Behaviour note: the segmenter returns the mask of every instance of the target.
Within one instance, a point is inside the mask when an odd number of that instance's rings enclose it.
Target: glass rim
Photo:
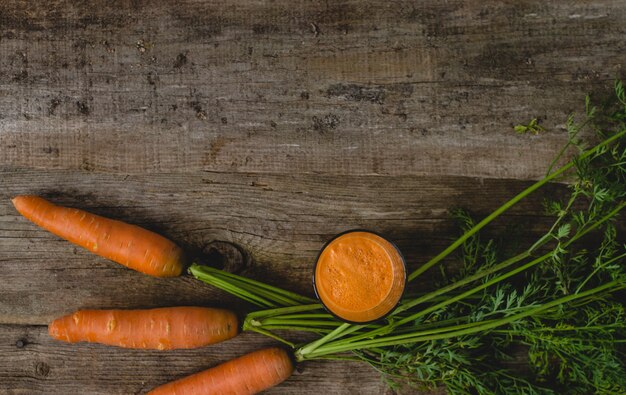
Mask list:
[[[406,289],[408,282],[407,270],[405,257],[404,256],[396,244],[378,232],[362,228],[356,228],[341,232],[335,235],[324,244],[317,255],[313,268],[312,283],[315,294],[316,297],[325,310],[340,321],[357,325],[361,325],[375,323],[384,319],[399,306]],[[368,321],[354,321],[341,317],[332,311],[324,302],[321,298],[318,292],[316,282],[316,270],[322,253],[332,242],[343,235],[357,232],[363,232],[372,234],[377,236],[388,242],[396,251],[400,257],[400,261],[404,272],[404,280],[402,284],[402,291],[398,300],[386,313],[379,317]]]

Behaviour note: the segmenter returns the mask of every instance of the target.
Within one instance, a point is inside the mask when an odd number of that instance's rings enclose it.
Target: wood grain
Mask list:
[[[561,129],[568,113],[582,108],[584,93],[605,91],[616,76],[622,75],[625,57],[626,12],[623,1],[563,2],[526,1],[502,2],[465,1],[429,2],[390,1],[288,2],[162,1],[157,5],[143,1],[97,1],[94,7],[90,2],[57,1],[46,7],[24,0],[10,0],[0,4],[0,111],[2,125],[0,163],[20,168],[94,170],[121,173],[219,171],[271,173],[378,174],[423,174],[518,178],[537,178],[566,138]],[[512,126],[537,116],[550,131],[539,139],[513,134]]]
[[[0,365],[0,387],[12,394],[87,393],[141,393],[156,385],[205,368],[268,343],[265,339],[247,335],[214,348],[170,353],[148,353],[89,345],[69,345],[49,340],[44,325],[54,318],[81,308],[134,308],[181,305],[229,306],[243,313],[251,308],[189,277],[158,279],[142,275],[93,255],[35,226],[20,216],[10,204],[10,197],[22,193],[37,193],[57,203],[86,209],[99,214],[127,220],[157,231],[180,242],[189,251],[196,253],[213,240],[225,240],[241,246],[250,254],[253,265],[247,268],[246,275],[298,291],[312,293],[310,282],[312,264],[321,245],[334,234],[350,228],[367,228],[383,232],[399,245],[412,267],[445,247],[457,231],[447,211],[451,207],[465,206],[481,217],[529,183],[522,181],[454,177],[396,176],[358,176],[277,175],[226,173],[133,175],[129,176],[93,172],[51,171],[14,171],[3,175],[0,192],[0,261],[3,269],[0,279]],[[386,390],[376,372],[362,364],[306,363],[304,372],[275,389],[274,393],[315,394],[321,390],[333,394],[382,394]],[[535,197],[523,202],[489,230],[490,235],[501,235],[522,245],[530,243],[533,236],[546,226],[547,218],[542,216],[541,203],[547,192],[539,192]],[[433,287],[430,274],[415,285],[420,288]],[[550,193],[559,193],[559,188],[551,188]],[[19,340],[28,346],[17,347]]]
[[[606,96],[615,77],[623,77],[626,60],[626,3],[616,0],[544,2],[537,0],[511,1],[401,1],[345,0],[332,2],[166,0],[48,1],[7,0],[0,2],[0,388],[0,394],[137,393],[268,344],[264,338],[246,335],[214,348],[170,353],[146,353],[90,345],[72,346],[50,341],[43,326],[55,317],[80,308],[135,308],[185,304],[229,306],[243,313],[250,307],[188,277],[164,280],[146,277],[83,251],[25,221],[10,205],[9,197],[24,193],[41,194],[57,203],[136,223],[168,236],[202,259],[201,250],[215,239],[236,243],[251,255],[246,275],[310,295],[311,266],[320,246],[335,233],[356,227],[381,231],[397,243],[413,268],[448,244],[458,232],[447,210],[461,206],[482,217],[541,175],[566,138],[562,127],[569,112],[582,110],[583,96],[590,91],[595,99]],[[303,371],[270,393],[382,394],[386,391],[376,372],[363,365],[332,363],[308,363]],[[510,211],[487,232],[524,246],[548,224],[541,207],[545,190]],[[511,127],[537,117],[547,131],[539,136],[516,135]],[[433,278],[429,272],[415,287],[432,287]]]
[[[311,276],[314,260],[323,243],[337,233],[354,228],[372,229],[387,235],[400,247],[412,268],[438,252],[450,243],[457,231],[447,209],[461,206],[471,209],[476,216],[483,216],[525,187],[526,182],[452,177],[447,179],[418,176],[381,177],[365,176],[246,175],[237,173],[207,173],[200,175],[176,175],[123,176],[95,173],[21,171],[4,175],[0,196],[0,260],[3,264],[3,274],[0,278],[0,323],[17,324],[45,324],[55,317],[80,308],[142,307],[183,304],[232,304],[233,300],[188,277],[161,279],[145,276],[93,255],[37,227],[20,216],[10,204],[10,197],[19,194],[32,193],[48,197],[56,203],[80,208],[114,218],[123,219],[157,231],[177,241],[194,255],[212,240],[222,240],[238,244],[251,255],[253,264],[245,274],[312,295]],[[536,197],[522,203],[492,227],[491,234],[507,234],[519,244],[531,243],[530,238],[547,225],[548,218],[542,216],[541,204],[544,193],[539,193]],[[525,233],[514,230],[519,225],[524,225]]]
[[[0,378],[2,393],[31,395],[56,393],[63,394],[142,394],[159,385],[211,367],[246,353],[274,344],[265,337],[246,333],[226,342],[194,350],[179,350],[167,352],[128,350],[92,344],[66,344],[50,339],[45,327],[0,325]],[[318,394],[322,391],[331,394],[348,394],[353,393],[384,394],[385,390],[375,372],[363,363],[329,361],[325,362],[308,362],[300,366],[298,371],[283,385],[265,392],[269,394]]]

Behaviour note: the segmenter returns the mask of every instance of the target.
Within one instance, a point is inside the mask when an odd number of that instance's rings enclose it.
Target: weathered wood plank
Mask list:
[[[450,177],[398,176],[361,176],[279,175],[226,173],[119,175],[94,172],[48,171],[20,171],[4,172],[0,184],[0,323],[46,324],[53,318],[80,308],[134,308],[176,305],[215,305],[232,307],[243,313],[247,307],[191,278],[156,279],[141,275],[88,253],[38,228],[21,217],[10,204],[10,197],[23,193],[35,193],[48,197],[57,203],[81,208],[148,227],[174,239],[193,252],[214,239],[232,241],[251,253],[254,264],[245,274],[299,291],[309,290],[312,264],[319,248],[333,234],[350,228],[363,227],[381,231],[396,241],[413,266],[442,249],[454,235],[454,226],[447,213],[450,207],[466,206],[481,217],[529,183],[520,181]],[[21,359],[19,364],[10,359],[6,363],[17,369],[29,371],[43,360],[51,370],[57,371],[59,380],[43,381],[22,373],[1,383],[13,393],[67,393],[77,386],[85,385],[85,393],[133,393],[143,388],[138,383],[158,383],[187,374],[207,366],[204,354],[185,354],[184,362],[176,362],[177,355],[165,357],[144,357],[142,353],[128,354],[118,350],[101,351],[98,346],[87,356],[76,350],[78,357],[57,367],[59,361],[42,355],[59,355],[55,348]],[[294,378],[276,389],[276,393],[312,393],[321,389],[331,393],[380,393],[384,390],[375,372],[351,365],[312,364],[310,376]],[[512,210],[506,218],[491,229],[493,234],[508,233],[523,245],[545,225],[547,219],[541,215],[542,193]],[[120,377],[116,371],[135,371],[136,366],[157,367],[156,371],[114,380],[110,377]],[[241,353],[254,348],[246,337],[241,339]],[[100,367],[109,359],[115,361],[108,371]],[[515,231],[515,225],[523,225],[528,234]],[[428,275],[418,286],[432,285]],[[171,376],[162,378],[163,365]]]
[[[351,228],[368,228],[384,233],[397,243],[413,268],[448,245],[456,231],[447,209],[461,206],[471,209],[479,216],[484,216],[524,187],[526,182],[452,177],[442,178],[411,176],[386,177],[370,176],[290,176],[229,173],[179,174],[160,174],[141,176],[128,176],[60,171],[18,171],[4,174],[0,184],[0,261],[3,267],[0,282],[0,323],[25,324],[45,324],[55,317],[79,308],[134,307],[185,304],[234,304],[233,300],[190,278],[158,279],[147,277],[95,256],[37,227],[20,216],[10,204],[10,198],[16,194],[31,193],[49,197],[56,203],[86,209],[96,213],[136,223],[158,231],[184,245],[193,255],[211,240],[225,240],[241,246],[251,254],[254,263],[246,274],[283,286],[312,293],[310,282],[312,266],[319,249],[332,235]],[[513,209],[507,217],[492,228],[493,234],[508,234],[522,244],[544,227],[548,218],[542,217],[542,193]],[[523,233],[513,228],[524,225]]]
[[[42,326],[57,316],[79,308],[128,308],[185,304],[224,305],[245,311],[243,304],[188,277],[164,280],[146,277],[89,254],[41,230],[17,215],[8,199],[18,193],[39,193],[57,202],[153,228],[195,252],[214,239],[234,242],[250,252],[253,264],[245,274],[296,290],[310,290],[311,263],[323,242],[337,232],[358,226],[381,231],[397,242],[413,266],[445,247],[456,232],[446,210],[456,206],[468,207],[481,217],[525,186],[525,182],[484,178],[538,178],[565,138],[561,129],[567,113],[580,108],[584,93],[606,93],[614,76],[623,77],[626,60],[626,3],[616,0],[545,2],[535,0],[488,2],[475,1],[417,2],[406,1],[266,2],[116,0],[103,2],[56,0],[45,5],[23,0],[0,2],[0,283],[0,393],[137,393],[265,345],[268,340],[248,334],[215,348],[169,353],[149,353],[86,345],[78,347],[51,342]],[[384,393],[377,374],[363,365],[314,363],[272,393]],[[541,194],[514,209],[489,231],[526,244],[548,221],[541,213]],[[537,116],[549,131],[539,137],[514,135],[511,126]],[[416,286],[432,286],[431,276]]]
[[[159,385],[211,367],[225,361],[275,343],[263,336],[245,333],[226,342],[195,350],[180,350],[167,352],[128,350],[92,344],[68,344],[51,340],[44,326],[22,326],[0,325],[0,392],[11,395],[64,394],[142,394]],[[266,392],[268,394],[318,394],[322,391],[329,394],[352,394],[356,393],[381,394],[387,393],[377,373],[365,364],[335,361],[321,362],[314,361],[302,364],[296,373],[282,385]]]
[[[109,171],[120,173],[222,171],[273,173],[389,174],[419,174],[522,178],[537,178],[565,138],[560,129],[569,111],[580,109],[584,93],[607,89],[613,77],[622,75],[626,57],[626,6],[619,0],[551,2],[538,1],[492,2],[475,1],[415,2],[405,1],[277,2],[171,1],[167,2],[109,1],[94,7],[91,2],[57,1],[47,7],[28,1],[13,0],[0,3],[0,163],[14,167]],[[512,134],[511,125],[539,116],[550,131],[536,145],[536,139]]]

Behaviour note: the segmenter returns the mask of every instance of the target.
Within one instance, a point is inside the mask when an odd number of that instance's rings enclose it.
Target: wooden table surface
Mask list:
[[[169,352],[147,352],[92,345],[69,345],[49,340],[45,326],[53,318],[81,308],[130,308],[181,305],[208,305],[246,308],[242,303],[191,278],[157,279],[144,276],[84,251],[40,229],[19,216],[10,203],[11,196],[29,193],[157,230],[196,254],[216,239],[236,243],[249,253],[251,261],[244,274],[311,295],[311,266],[322,243],[336,233],[355,227],[374,229],[396,241],[413,267],[442,249],[457,231],[446,210],[462,205],[483,216],[541,174],[566,138],[562,128],[569,112],[581,110],[585,92],[606,95],[615,77],[623,77],[626,60],[626,3],[622,0],[566,1],[223,1],[35,1],[5,0],[0,3],[0,394],[136,394],[273,342],[247,333],[226,343],[197,350]],[[383,394],[388,392],[375,371],[358,363],[321,362],[304,364],[302,371],[268,394]],[[514,209],[490,231],[505,234],[512,224],[530,230],[529,238],[545,224],[539,195]],[[511,126],[538,117],[547,131],[539,136],[514,134]]]

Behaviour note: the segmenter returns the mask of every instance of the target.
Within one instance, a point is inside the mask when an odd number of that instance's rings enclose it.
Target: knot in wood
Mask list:
[[[202,250],[203,254],[202,261],[203,261],[210,266],[215,267],[234,274],[241,272],[250,266],[250,258],[241,247],[229,242],[216,240],[207,244]]]
[[[50,369],[49,365],[47,363],[43,362],[38,362],[35,367],[35,372],[38,377],[46,377],[49,375]]]

